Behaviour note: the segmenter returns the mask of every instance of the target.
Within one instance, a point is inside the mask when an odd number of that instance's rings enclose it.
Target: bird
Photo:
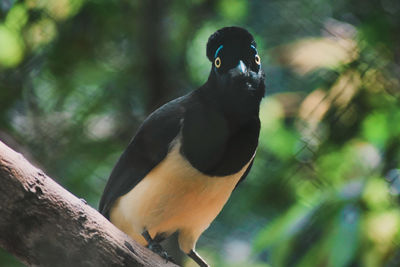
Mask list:
[[[177,231],[180,249],[202,267],[210,266],[195,250],[196,241],[220,212],[230,196],[240,182],[244,180],[252,167],[258,144],[260,128],[259,110],[261,101],[265,94],[265,75],[261,68],[261,61],[254,38],[246,29],[236,26],[230,26],[219,29],[209,37],[206,47],[206,55],[211,63],[211,69],[207,81],[200,87],[163,105],[150,114],[141,125],[113,169],[107,182],[99,204],[99,211],[117,227],[139,243],[149,248],[165,258],[170,259],[159,243]]]

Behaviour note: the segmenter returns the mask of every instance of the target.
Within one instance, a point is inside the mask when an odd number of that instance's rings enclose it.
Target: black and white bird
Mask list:
[[[206,83],[199,88],[185,95],[167,103],[152,113],[143,123],[118,161],[111,174],[101,199],[99,209],[101,213],[120,229],[141,244],[165,256],[159,242],[177,231],[180,249],[201,266],[210,266],[194,251],[197,240],[219,213],[235,188],[247,175],[251,168],[257,148],[260,128],[259,113],[260,102],[265,92],[264,74],[261,69],[261,62],[253,36],[245,29],[238,27],[225,27],[211,35],[207,44],[207,57],[212,62],[211,71]]]

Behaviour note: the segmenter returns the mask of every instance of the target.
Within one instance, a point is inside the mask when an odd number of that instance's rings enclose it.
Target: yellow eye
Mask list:
[[[255,60],[256,64],[260,65],[261,64],[261,60],[258,54],[256,55],[255,56]]]
[[[221,61],[220,57],[217,57],[214,62],[215,65],[218,69],[221,65]]]

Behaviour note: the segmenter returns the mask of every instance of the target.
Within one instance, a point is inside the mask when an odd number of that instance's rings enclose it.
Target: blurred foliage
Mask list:
[[[400,2],[395,0],[348,1],[300,0],[250,1],[240,0],[150,1],[60,0],[0,0],[0,139],[20,152],[77,196],[84,198],[95,208],[113,165],[146,115],[162,104],[197,87],[206,81],[211,66],[205,56],[205,45],[209,35],[221,26],[238,25],[246,27],[255,35],[267,77],[267,95],[262,104],[260,115],[262,126],[259,148],[253,169],[248,178],[234,193],[221,214],[201,238],[197,248],[213,266],[368,266],[400,266],[400,212],[399,207],[400,185]],[[0,266],[21,266],[4,251],[0,255]],[[194,266],[191,260],[186,260],[185,266]]]

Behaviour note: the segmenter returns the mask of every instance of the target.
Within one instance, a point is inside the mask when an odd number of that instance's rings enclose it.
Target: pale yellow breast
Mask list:
[[[146,243],[140,234],[146,229],[153,238],[157,233],[172,233],[180,229],[180,244],[183,251],[192,249],[199,236],[219,213],[242,175],[249,165],[245,165],[239,173],[223,177],[211,177],[201,173],[192,167],[188,161],[179,153],[179,142],[173,148],[165,159],[155,168],[135,187],[131,191],[119,198],[111,211],[111,220],[115,225],[142,244]]]

